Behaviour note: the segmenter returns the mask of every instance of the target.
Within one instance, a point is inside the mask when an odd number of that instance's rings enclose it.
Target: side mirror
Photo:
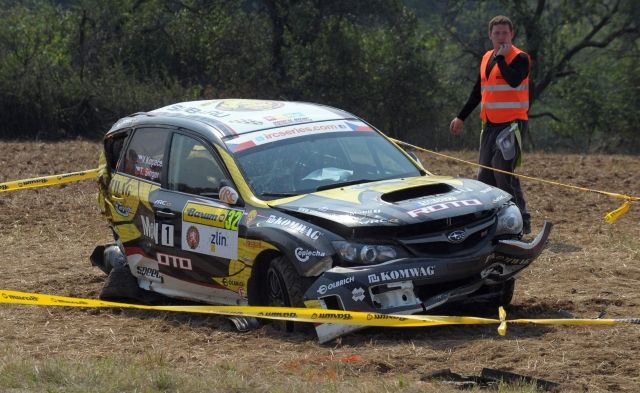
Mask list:
[[[244,204],[238,192],[235,188],[231,182],[225,179],[220,182],[219,195],[219,199],[223,202],[233,206],[234,205],[244,205]]]

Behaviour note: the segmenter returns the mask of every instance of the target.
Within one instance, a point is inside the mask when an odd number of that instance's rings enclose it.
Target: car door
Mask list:
[[[245,280],[236,280],[230,277],[243,276],[251,270],[238,261],[238,224],[244,212],[243,208],[229,205],[219,200],[219,191],[221,183],[231,184],[230,178],[225,170],[221,160],[215,151],[208,143],[194,135],[181,132],[174,132],[171,139],[165,186],[151,194],[150,203],[154,210],[159,232],[158,252],[157,259],[160,271],[174,279],[182,280],[175,285],[185,292],[203,294],[210,300],[221,301],[220,298],[235,298],[243,292],[228,284],[234,282],[243,287]]]
[[[162,176],[166,162],[165,155],[170,137],[170,130],[166,128],[150,127],[144,127],[134,130],[126,147],[117,165],[118,170],[111,179],[109,186],[109,197],[113,212],[114,229],[123,245],[129,267],[134,275],[144,280],[139,280],[142,287],[148,289],[151,281],[162,282],[162,277],[158,265],[156,253],[160,239],[159,227],[156,221],[154,209],[150,202],[150,195],[160,189]]]

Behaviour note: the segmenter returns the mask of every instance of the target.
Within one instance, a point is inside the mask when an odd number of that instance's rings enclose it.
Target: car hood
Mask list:
[[[290,198],[276,200],[268,202],[271,207],[299,216],[312,216],[332,221],[350,227],[383,226],[401,226],[480,212],[497,208],[508,202],[512,198],[509,194],[499,189],[474,180],[439,176],[421,176],[408,178],[386,180],[336,188]]]

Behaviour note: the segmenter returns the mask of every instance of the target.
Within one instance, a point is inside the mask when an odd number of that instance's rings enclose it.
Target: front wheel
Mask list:
[[[487,304],[492,307],[506,307],[510,305],[513,298],[515,287],[515,280],[516,279],[512,278],[500,284],[495,286],[496,290],[492,296],[487,299]]]
[[[310,283],[308,278],[301,277],[285,257],[281,256],[272,260],[267,272],[268,292],[268,305],[276,307],[305,307],[303,299],[304,294]],[[277,320],[272,320],[272,325],[279,330],[292,332],[295,331],[306,331],[310,330],[311,324],[307,323],[295,323],[291,321]]]

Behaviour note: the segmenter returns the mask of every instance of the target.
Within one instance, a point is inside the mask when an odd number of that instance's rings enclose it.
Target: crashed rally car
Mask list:
[[[101,161],[99,203],[113,230],[115,243],[97,247],[90,260],[109,275],[100,298],[149,301],[163,296],[213,304],[307,307],[393,314],[425,313],[446,303],[476,301],[496,305],[509,305],[514,291],[514,277],[541,253],[552,226],[547,223],[531,243],[522,241],[522,216],[508,193],[474,180],[432,175],[419,162],[362,119],[336,108],[308,103],[228,99],[180,103],[122,118],[106,133]],[[315,325],[320,341],[326,341],[360,327],[327,323]],[[310,324],[277,321],[279,328],[294,330]]]

